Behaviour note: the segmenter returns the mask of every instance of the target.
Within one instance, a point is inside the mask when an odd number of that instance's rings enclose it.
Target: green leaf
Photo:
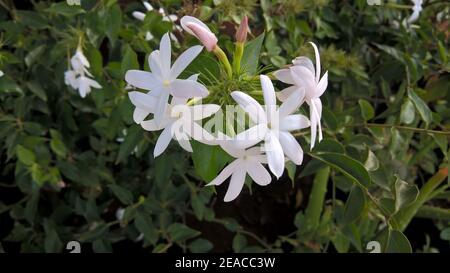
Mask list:
[[[16,153],[19,160],[21,162],[25,165],[29,166],[36,162],[36,157],[34,153],[30,150],[26,148],[21,145],[18,145],[16,149]]]
[[[326,192],[329,178],[330,169],[328,166],[319,170],[314,178],[312,189],[309,198],[308,205],[305,212],[305,217],[304,221],[305,225],[303,228],[308,232],[314,231],[319,225],[320,217],[323,209],[325,197]]]
[[[401,108],[400,119],[401,122],[405,124],[410,124],[414,121],[415,117],[415,114],[414,105],[411,101],[410,99],[406,99]]]
[[[242,251],[247,245],[247,238],[243,235],[238,233],[238,234],[235,235],[232,242],[232,247],[234,252],[238,253]]]
[[[109,13],[106,16],[106,34],[112,44],[114,44],[116,40],[122,24],[122,12],[120,6],[116,3],[110,7],[107,12]]]
[[[129,70],[135,69],[139,69],[139,64],[138,60],[137,55],[129,45],[126,45],[125,47],[125,51],[123,57],[121,65],[121,71],[122,75],[126,75],[124,74]]]
[[[136,227],[140,232],[144,234],[144,238],[152,244],[156,244],[156,243],[158,239],[158,232],[155,226],[154,226],[150,215],[148,215],[138,212],[135,217],[135,222],[134,222]]]
[[[192,157],[195,169],[197,174],[206,181],[209,182],[217,176],[219,172],[225,165],[230,159],[230,156],[225,152],[218,146],[212,146],[204,144],[195,141],[191,141],[193,150]]]
[[[200,238],[191,242],[188,246],[189,250],[193,253],[206,253],[213,249],[213,244],[208,240],[206,239]]]
[[[62,142],[61,137],[61,136],[57,130],[51,129],[50,132],[52,138],[50,142],[50,146],[53,152],[59,156],[63,158],[65,158],[67,153],[67,149],[64,143]]]
[[[349,196],[347,200],[344,208],[344,212],[342,220],[343,224],[349,224],[357,220],[360,216],[364,209],[365,203],[366,202],[365,195],[364,191],[359,186],[355,185],[354,185],[351,190]]]
[[[397,211],[403,207],[408,205],[416,200],[419,192],[418,187],[415,185],[402,180],[397,176],[397,179],[394,186],[395,188],[395,211]]]
[[[261,48],[263,43],[265,34],[263,33],[253,40],[247,43],[246,44],[244,50],[243,57],[241,63],[241,71],[243,71],[249,75],[255,75],[258,68],[259,61]]]
[[[44,244],[45,252],[48,253],[57,253],[61,251],[62,249],[62,243],[56,231],[52,228],[47,228],[46,233]]]
[[[388,239],[385,252],[388,253],[410,253],[412,252],[412,248],[407,238],[402,232],[395,230],[390,230],[389,233]]]
[[[67,1],[62,1],[58,3],[54,3],[48,8],[44,10],[47,12],[66,16],[73,16],[79,14],[85,13],[85,12],[81,7],[80,5],[68,5]]]
[[[287,163],[286,161],[285,168],[287,169],[288,175],[293,185],[295,182],[296,166],[293,162],[289,161]]]
[[[367,156],[364,166],[368,171],[376,171],[379,167],[379,161],[375,154],[368,148],[367,149]]]
[[[133,124],[128,130],[123,142],[121,143],[117,157],[115,163],[117,164],[122,161],[126,159],[126,157],[132,153],[135,148],[143,138],[143,131],[140,125],[136,124]]]
[[[324,138],[322,141],[317,144],[314,148],[314,152],[330,152],[342,154],[345,153],[345,149],[343,145],[337,141],[333,139],[329,138]]]
[[[180,242],[197,236],[201,234],[199,231],[192,229],[185,225],[180,223],[174,223],[169,226],[168,231],[169,234],[172,240],[176,242]]]
[[[343,154],[333,153],[319,153],[310,155],[322,161],[335,168],[351,179],[351,181],[361,186],[366,188],[370,185],[371,179],[369,174],[365,168],[360,162],[353,159]]]
[[[432,121],[432,113],[428,106],[413,90],[409,89],[408,92],[408,97],[413,103],[420,115],[427,125],[428,126]]]
[[[127,189],[118,185],[114,184],[107,185],[113,192],[116,197],[124,204],[131,205],[133,202],[133,196],[131,192]]]
[[[365,100],[361,99],[358,102],[360,106],[361,113],[364,119],[365,120],[367,121],[373,118],[375,114],[375,112],[371,104]]]
[[[33,93],[38,97],[44,101],[47,101],[47,95],[45,91],[39,83],[35,81],[31,82],[27,82],[26,85],[31,92]]]

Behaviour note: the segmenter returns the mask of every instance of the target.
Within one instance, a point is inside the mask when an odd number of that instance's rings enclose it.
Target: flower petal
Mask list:
[[[227,165],[219,174],[216,178],[215,178],[209,183],[205,186],[220,185],[229,177],[233,174],[233,173],[238,167],[241,162],[241,160],[234,160],[234,161]]]
[[[192,30],[187,27],[187,24],[192,23],[197,24],[210,31],[209,27],[197,18],[190,16],[183,16],[180,20],[180,24],[185,31],[194,36],[196,36],[193,32]]]
[[[248,162],[247,165],[247,172],[254,182],[262,186],[264,186],[268,185],[271,181],[271,177],[268,171],[264,168],[262,164],[258,162]]]
[[[154,156],[155,158],[164,152],[168,146],[172,138],[172,131],[171,126],[169,126],[165,128],[160,135],[156,143],[154,150]]]
[[[170,38],[168,33],[167,33],[163,35],[163,36],[160,43],[160,59],[161,67],[163,78],[168,78],[170,74],[171,64],[171,47]]]
[[[128,95],[132,104],[136,106],[138,108],[145,110],[150,113],[154,112],[156,107],[157,99],[156,97],[151,96],[151,95],[136,91],[131,91],[133,92],[128,92]]]
[[[146,71],[134,70],[128,70],[125,75],[125,79],[127,83],[135,87],[146,90],[153,90],[161,86],[161,85],[160,81],[156,79],[152,73]]]
[[[294,66],[292,67],[291,68],[291,72],[292,76],[298,87],[304,87],[306,93],[312,92],[316,89],[316,84],[314,76],[311,72],[310,70],[305,67],[301,66]]]
[[[293,135],[287,132],[279,132],[279,140],[282,147],[284,153],[293,163],[300,166],[303,160],[303,151],[300,145],[297,141]]]
[[[265,75],[260,75],[261,86],[262,88],[265,106],[266,107],[266,111],[267,121],[271,121],[275,111],[277,110],[276,105],[276,99],[274,87],[270,79],[270,78]]]
[[[160,80],[163,80],[162,70],[160,58],[160,52],[159,50],[155,50],[149,55],[148,60],[150,69],[152,72],[154,77]]]
[[[279,92],[276,93],[277,98],[282,102],[286,101],[290,95],[291,95],[295,92],[300,92],[299,87],[295,85],[288,87]]]
[[[191,47],[182,53],[176,60],[173,65],[171,69],[171,79],[173,80],[177,78],[185,69],[198,55],[201,51],[202,51],[203,47],[198,45],[196,46]]]
[[[287,116],[294,112],[300,107],[303,102],[303,101],[305,94],[304,89],[299,89],[299,92],[294,92],[286,101],[282,103],[278,110],[278,115],[280,119],[282,119]]]
[[[274,72],[273,73],[273,74],[278,80],[288,84],[295,84],[295,82],[290,72],[290,69],[281,69]]]
[[[300,114],[295,114],[297,115],[289,115],[281,119],[280,126],[280,130],[283,131],[291,131],[298,130],[309,127],[310,123],[309,119],[305,116]]]
[[[270,132],[266,138],[264,146],[267,157],[269,168],[273,174],[277,177],[277,180],[283,174],[285,165],[285,162],[283,150],[280,143],[278,139],[273,132]]]
[[[192,153],[193,151],[192,147],[189,140],[189,136],[185,135],[184,136],[178,137],[177,140],[180,146],[185,150]]]
[[[224,201],[227,202],[233,201],[240,193],[241,192],[245,182],[246,173],[244,169],[241,168],[237,168],[232,174],[229,186],[224,198]]]
[[[293,60],[293,64],[297,66],[301,66],[305,67],[309,70],[310,70],[313,75],[315,75],[315,69],[313,64],[311,60],[308,58],[304,56],[299,56],[301,57],[298,57]]]
[[[325,91],[327,87],[328,83],[328,70],[321,79],[318,84],[316,89],[316,93],[315,95],[316,97],[320,97]]]
[[[133,114],[133,120],[138,124],[140,124],[150,113],[149,111],[139,108],[135,108]]]
[[[220,106],[215,104],[205,104],[201,105],[195,105],[190,107],[192,113],[191,117],[192,116],[194,121],[200,120],[208,117],[212,115],[217,112],[220,108]]]
[[[207,96],[209,92],[208,91],[206,87],[198,82],[192,80],[182,79],[177,79],[173,81],[172,80],[170,87],[170,94],[176,97],[184,98],[203,97]]]
[[[258,124],[238,134],[233,138],[228,141],[229,144],[238,149],[246,149],[255,145],[261,141],[266,137],[267,129],[267,128],[266,124]]]
[[[313,47],[314,48],[315,56],[316,67],[315,72],[316,72],[315,77],[316,83],[318,83],[320,78],[321,71],[320,62],[320,56],[319,51],[315,43],[311,42],[309,42]]]
[[[267,122],[266,114],[261,105],[254,99],[248,95],[240,91],[234,91],[230,94],[233,98],[249,116],[251,120],[258,124],[262,123],[266,124]]]

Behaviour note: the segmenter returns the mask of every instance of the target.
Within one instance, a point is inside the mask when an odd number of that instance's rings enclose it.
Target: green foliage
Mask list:
[[[327,1],[246,0],[200,1],[194,6],[186,1],[151,1],[157,10],[160,6],[179,16],[194,12],[215,31],[224,50],[233,48],[230,38],[242,16],[248,14],[251,31],[242,59],[240,81],[221,81],[221,69],[211,53],[205,51],[187,68],[182,77],[200,73],[199,80],[210,88],[211,98],[225,105],[230,101],[229,91],[259,90],[259,84],[251,81],[259,73],[267,74],[290,63],[297,56],[314,56],[308,41],[319,44],[323,71],[329,71],[328,89],[322,97],[324,139],[309,151],[309,130],[298,132],[306,155],[301,167],[288,163],[283,178],[265,187],[245,187],[241,196],[231,204],[222,202],[223,187],[205,187],[231,159],[222,149],[192,141],[193,153],[189,155],[172,143],[163,155],[153,159],[153,149],[159,132],[147,132],[133,122],[133,107],[128,98],[124,73],[130,69],[148,69],[147,55],[157,48],[163,34],[171,30],[180,42],[171,44],[175,56],[198,41],[172,28],[175,22],[166,22],[156,11],[148,13],[142,23],[131,16],[132,11],[145,9],[140,2],[82,0],[82,6],[68,6],[65,1],[27,1],[23,4],[7,1],[0,8],[0,70],[5,73],[0,79],[0,157],[2,168],[0,188],[0,216],[12,223],[0,243],[0,252],[18,248],[23,252],[63,252],[68,241],[76,240],[96,252],[115,252],[121,243],[136,244],[149,252],[186,251],[195,253],[214,251],[257,252],[365,252],[368,241],[379,241],[383,252],[419,252],[422,248],[407,238],[432,236],[431,232],[415,226],[413,218],[425,218],[440,230],[440,238],[431,238],[430,246],[438,245],[437,240],[449,241],[450,199],[448,173],[450,116],[448,16],[437,20],[437,13],[449,10],[443,1],[428,0],[415,26],[405,26],[398,20],[408,17],[412,11],[390,5],[370,6],[364,1],[348,1],[340,5]],[[84,99],[63,82],[68,61],[80,45],[91,65],[89,70],[103,88],[94,90]],[[146,31],[151,31],[156,38],[145,41]],[[277,91],[285,88],[285,84],[275,81]],[[305,103],[301,111],[309,112]]]

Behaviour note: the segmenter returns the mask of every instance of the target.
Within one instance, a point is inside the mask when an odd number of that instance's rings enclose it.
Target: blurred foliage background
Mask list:
[[[450,125],[449,6],[446,1],[425,0],[419,19],[410,26],[402,23],[412,13],[410,1],[365,1],[262,0],[150,1],[156,10],[147,12],[143,22],[133,18],[132,11],[146,11],[141,1],[81,0],[81,5],[68,6],[67,2],[0,0],[0,70],[5,73],[0,79],[0,252],[62,252],[70,240],[80,241],[84,252],[371,252],[367,242],[379,241],[383,252],[448,252],[450,248],[450,196],[448,174]],[[247,55],[261,58],[260,66],[268,72],[289,64],[292,59],[300,55],[313,56],[308,41],[315,41],[320,47],[323,69],[330,71],[328,89],[324,96],[323,118],[325,139],[313,151],[302,139],[306,159],[301,167],[289,166],[283,177],[264,188],[257,186],[247,187],[233,203],[222,202],[227,184],[216,189],[203,187],[223,167],[227,160],[221,150],[193,143],[194,153],[188,154],[172,143],[163,155],[154,160],[152,152],[158,133],[146,132],[132,121],[132,105],[128,99],[124,74],[129,69],[148,69],[146,59],[164,33],[172,32],[178,42],[172,45],[175,56],[198,41],[174,27],[179,21],[164,21],[159,8],[177,16],[194,15],[205,21],[218,35],[222,47],[233,53],[232,36],[243,15],[249,15],[252,42],[246,47]],[[64,84],[64,73],[82,35],[83,50],[91,65],[90,70],[103,89],[94,89],[84,100],[74,90]],[[188,71],[194,73],[203,67],[213,67],[212,55],[204,51]],[[150,41],[145,40],[148,30],[155,36]]]

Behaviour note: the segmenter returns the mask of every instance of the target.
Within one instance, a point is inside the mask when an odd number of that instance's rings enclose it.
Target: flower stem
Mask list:
[[[444,131],[432,130],[420,128],[410,127],[397,125],[385,124],[367,123],[363,123],[365,124],[360,124],[346,125],[346,127],[368,127],[391,128],[395,128],[400,130],[404,130],[418,132],[424,133],[439,134],[446,135],[450,135],[450,131]]]
[[[239,74],[241,65],[241,60],[243,56],[244,48],[244,43],[240,42],[236,42],[235,50],[233,58],[233,69],[236,74]]]
[[[224,67],[229,78],[231,79],[232,77],[232,69],[228,59],[226,55],[222,49],[218,46],[216,46],[213,51],[213,52],[217,57]]]

